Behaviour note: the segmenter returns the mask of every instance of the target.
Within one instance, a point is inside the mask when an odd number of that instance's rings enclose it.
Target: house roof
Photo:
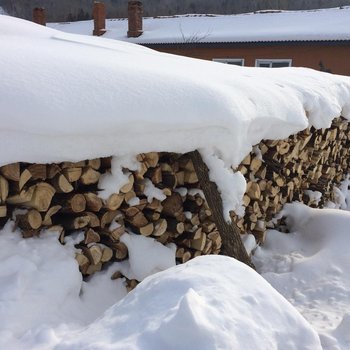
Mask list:
[[[107,32],[104,37],[127,41],[142,44],[193,44],[191,45],[210,43],[272,43],[312,41],[321,42],[350,42],[350,7],[343,7],[339,8],[303,11],[264,11],[235,15],[200,15],[192,14],[167,17],[143,18],[143,34],[138,38],[126,38],[128,24],[127,19],[109,19],[106,23]],[[93,21],[83,21],[68,23],[52,23],[48,26],[67,32],[83,34],[92,34]]]

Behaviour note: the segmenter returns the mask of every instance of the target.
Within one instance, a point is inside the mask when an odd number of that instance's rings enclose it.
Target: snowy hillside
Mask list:
[[[130,252],[148,249],[151,253],[145,259],[140,252],[126,262],[110,264],[109,270],[95,275],[87,282],[83,281],[74,257],[78,233],[67,238],[64,246],[59,244],[55,233],[45,231],[37,238],[22,239],[13,222],[8,222],[0,234],[0,348],[9,349],[246,349],[338,349],[347,350],[350,346],[348,333],[350,305],[349,298],[348,252],[350,243],[347,231],[350,221],[349,214],[338,210],[316,211],[294,204],[284,209],[293,233],[289,235],[269,230],[266,246],[258,249],[254,258],[259,270],[270,284],[254,271],[230,258],[217,256],[197,258],[184,265],[171,267],[171,249],[141,236],[131,236],[125,240]],[[228,211],[238,205],[245,187],[244,177],[227,169],[236,166],[260,139],[282,139],[311,125],[320,128],[328,127],[332,119],[341,115],[350,119],[350,78],[297,68],[275,70],[237,67],[158,53],[129,43],[64,33],[6,16],[0,16],[0,41],[2,52],[0,56],[0,131],[0,165],[20,161],[46,163],[115,155],[110,180],[118,182],[124,164],[130,168],[137,153],[155,151],[187,152],[198,148],[210,168],[212,180],[217,182]],[[145,279],[128,297],[122,279],[110,280],[110,272],[123,271],[124,277]],[[347,182],[340,203],[347,208]],[[151,272],[164,270],[169,267],[166,271],[147,277]]]

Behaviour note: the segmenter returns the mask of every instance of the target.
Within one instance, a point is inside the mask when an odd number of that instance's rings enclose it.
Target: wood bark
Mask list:
[[[223,214],[222,199],[215,183],[211,182],[209,178],[209,171],[198,150],[188,153],[192,161],[198,177],[198,179],[212,213],[214,221],[222,238],[222,243],[221,254],[232,257],[244,263],[253,268],[255,268],[243,244],[240,234],[240,232],[236,225],[232,221],[230,224],[225,221]]]

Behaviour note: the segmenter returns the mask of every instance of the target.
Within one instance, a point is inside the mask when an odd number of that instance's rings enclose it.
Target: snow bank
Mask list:
[[[124,19],[111,19],[106,21],[107,32],[103,36],[113,39],[122,40],[139,43],[178,43],[217,42],[239,42],[272,41],[332,40],[350,40],[350,34],[349,24],[350,19],[350,7],[304,11],[279,11],[267,13],[250,13],[234,15],[184,15],[167,17],[143,18],[143,34],[137,38],[127,38],[128,22]],[[93,21],[81,21],[83,22],[59,23],[48,24],[54,28],[72,33],[92,35]]]
[[[231,258],[219,256],[208,256],[198,258],[148,278],[118,304],[109,309],[102,318],[80,332],[66,336],[59,341],[56,350],[73,349],[146,349],[209,349],[293,349],[298,350],[307,349],[311,350],[322,349],[317,335],[308,324],[292,306],[255,272],[243,264]]]
[[[283,213],[292,232],[287,234],[272,230],[268,231],[265,246],[257,248],[254,257],[254,262],[265,279],[294,305],[315,328],[319,332],[324,349],[350,349],[349,331],[350,327],[350,254],[350,237],[349,233],[350,221],[350,212],[333,209],[313,209],[298,203],[286,204]]]
[[[115,263],[106,270],[95,275],[87,282],[83,282],[74,257],[76,238],[69,238],[64,247],[58,241],[58,234],[45,232],[38,238],[22,239],[19,232],[12,232],[12,224],[8,223],[0,234],[0,349],[26,349],[30,350],[67,349],[167,349],[274,349],[316,350],[320,348],[318,336],[310,326],[288,302],[255,272],[243,264],[231,258],[220,256],[208,256],[197,258],[185,264],[171,267],[174,263],[174,250],[157,244],[150,238],[141,237],[140,241],[133,235],[123,240],[128,246],[131,256],[129,262]],[[139,274],[145,276],[150,273],[168,267],[169,269],[146,278],[135,290],[127,295],[122,279],[110,280],[111,272],[120,271],[132,278]],[[147,247],[149,253],[141,259],[134,259],[132,254]],[[346,328],[348,320],[344,318],[342,327]]]
[[[113,272],[120,271],[128,278],[141,280],[153,273],[161,271],[175,265],[175,245],[166,247],[151,238],[129,234],[124,234],[121,239],[128,247],[129,253],[129,260],[121,263],[113,263],[107,269],[92,276],[88,282],[83,282],[75,256],[74,244],[80,241],[79,234],[67,237],[65,247],[58,242],[58,233],[44,232],[37,238],[23,239],[20,232],[13,232],[13,223],[9,222],[0,233],[0,348],[39,349],[41,344],[45,350],[57,336],[52,336],[54,328],[58,334],[68,333],[87,325],[92,322],[111,306],[123,298],[126,294],[124,279],[110,280]]]
[[[23,239],[20,232],[12,232],[14,223],[8,223],[0,233],[0,349],[29,349],[28,342],[34,341],[33,349],[42,341],[46,342],[45,337],[41,340],[35,334],[44,328],[57,327],[63,324],[70,330],[89,324],[99,316],[109,307],[126,295],[126,289],[121,280],[113,281],[109,278],[112,272],[107,270],[92,277],[89,283],[83,282],[75,256],[74,242],[71,238],[64,247],[58,242],[58,233],[44,232],[37,238]]]

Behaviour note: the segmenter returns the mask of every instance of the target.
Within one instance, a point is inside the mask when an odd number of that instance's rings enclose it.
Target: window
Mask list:
[[[244,59],[233,58],[229,58],[219,59],[214,58],[213,61],[218,62],[219,62],[227,64],[240,66],[244,66]]]
[[[292,59],[257,59],[255,65],[257,67],[275,68],[286,67],[290,67],[292,64]]]

